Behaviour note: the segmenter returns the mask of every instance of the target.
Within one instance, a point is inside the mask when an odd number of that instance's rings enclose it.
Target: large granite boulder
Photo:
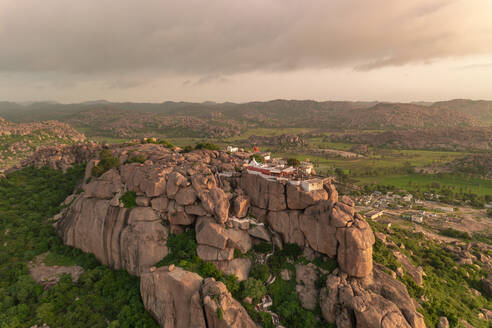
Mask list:
[[[492,273],[491,273],[486,277],[488,278],[483,279],[481,283],[482,287],[482,289],[485,293],[487,296],[492,297]]]
[[[326,286],[320,292],[320,306],[323,317],[327,322],[336,323],[338,327],[342,326],[364,328],[368,327],[381,328],[385,327],[418,328],[425,328],[423,317],[416,309],[413,301],[403,284],[384,272],[382,267],[375,266],[371,279],[347,278],[346,274],[336,270],[326,278]]]
[[[296,210],[291,210],[289,211],[271,211],[268,213],[267,220],[268,223],[273,230],[281,234],[284,242],[287,243],[294,243],[304,247],[305,242],[305,238],[300,226],[300,216],[301,212]]]
[[[221,249],[225,249],[227,244],[228,239],[228,235],[225,231],[224,227],[216,222],[213,218],[209,217],[201,217],[197,219],[195,229],[196,239],[199,244],[212,246]]]
[[[316,267],[311,263],[307,265],[297,264],[296,267],[296,290],[298,297],[301,302],[302,306],[307,309],[314,311],[318,302],[318,290],[316,287],[316,282],[318,277]]]
[[[256,324],[251,319],[246,311],[239,302],[235,300],[222,282],[218,282],[211,278],[206,278],[201,289],[203,303],[207,324],[209,328],[257,328]]]
[[[258,175],[244,172],[241,177],[241,187],[250,198],[253,206],[274,211],[281,211],[287,208],[285,192],[285,185],[276,181],[266,179]]]
[[[233,275],[237,277],[238,281],[242,281],[248,278],[252,263],[249,258],[235,258],[231,260],[221,261],[214,261],[215,266],[221,271],[226,274]]]
[[[124,269],[132,274],[139,275],[167,255],[168,251],[167,245],[168,228],[162,225],[159,216],[149,207],[142,207],[131,209],[110,206],[110,200],[92,198],[78,197],[56,223],[56,230],[66,244],[94,254],[99,261],[104,264],[116,269]]]
[[[98,178],[93,177],[89,183],[82,186],[86,197],[91,197],[103,199],[111,199],[117,193],[123,191],[123,186],[121,178],[116,169],[111,169]]]
[[[374,234],[366,221],[357,218],[351,226],[343,228],[338,228],[336,232],[336,237],[338,241],[339,245],[337,252],[337,257],[338,263],[342,271],[346,272],[350,276],[363,278],[369,275],[372,271],[373,262],[372,259],[372,246],[375,241]]]
[[[234,198],[232,210],[232,215],[238,218],[242,218],[246,216],[248,212],[250,204],[250,202],[249,197],[248,197],[244,195],[238,195],[238,196]]]
[[[179,267],[172,268],[168,267],[161,267],[153,272],[149,272],[142,274],[140,282],[140,291],[143,303],[145,307],[154,317],[161,327],[168,328],[204,328],[209,327],[206,323],[202,306],[200,292],[203,279],[197,274],[192,272],[186,271]]]
[[[304,209],[310,206],[315,204],[320,201],[328,199],[328,193],[323,189],[309,192],[303,191],[300,187],[291,184],[287,184],[286,189],[286,195],[287,207],[290,209]]]

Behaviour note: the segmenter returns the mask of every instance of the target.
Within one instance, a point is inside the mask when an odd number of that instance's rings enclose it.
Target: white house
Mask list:
[[[370,218],[370,219],[374,220],[384,215],[384,211],[378,211],[374,210],[365,214],[365,216]]]
[[[402,198],[404,200],[402,201],[409,202],[413,199],[413,195],[412,194],[408,194]]]
[[[321,179],[308,179],[310,180],[305,180],[301,182],[301,186],[303,190],[307,192],[323,189],[323,180]]]

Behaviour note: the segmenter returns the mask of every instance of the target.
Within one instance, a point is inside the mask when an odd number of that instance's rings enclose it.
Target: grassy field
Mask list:
[[[372,183],[390,185],[406,189],[413,189],[417,187],[424,187],[434,182],[438,183],[442,186],[462,188],[464,191],[468,191],[483,196],[488,195],[492,195],[492,181],[471,177],[454,174],[436,174],[432,175],[424,174],[409,174],[407,175],[381,176],[375,177],[360,177],[356,178],[362,183]]]
[[[350,159],[336,158],[324,156],[294,153],[274,153],[274,156],[287,157],[294,157],[304,161],[307,158],[314,162],[318,162],[318,171],[332,170],[335,168],[340,168],[351,173],[359,174],[367,169],[379,169],[400,168],[410,163],[411,166],[418,167],[443,164],[451,161],[459,157],[463,156],[463,153],[455,152],[432,151],[416,150],[385,150],[377,150],[375,154],[359,159]]]

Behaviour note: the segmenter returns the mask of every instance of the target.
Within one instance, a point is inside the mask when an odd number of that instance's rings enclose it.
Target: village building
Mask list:
[[[383,216],[384,215],[384,211],[381,211],[373,210],[365,214],[366,217],[372,219],[370,220],[374,220],[378,218]]]
[[[440,206],[442,207],[437,208],[440,210],[444,212],[448,212],[449,213],[454,212],[454,208],[452,207]]]
[[[414,214],[412,215],[411,216],[411,221],[417,223],[423,223],[423,221],[424,217],[422,215],[418,214]]]
[[[411,202],[413,198],[413,195],[412,194],[408,194],[401,199],[406,202]]]

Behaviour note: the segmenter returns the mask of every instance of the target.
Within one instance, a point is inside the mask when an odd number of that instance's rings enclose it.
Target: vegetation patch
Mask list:
[[[7,247],[0,247],[0,327],[29,327],[45,323],[51,327],[157,327],[156,323],[145,310],[139,294],[139,279],[121,270],[115,271],[99,264],[93,255],[65,245],[56,233],[48,219],[60,211],[59,205],[73,190],[83,177],[84,167],[78,166],[68,170],[65,175],[59,170],[26,168],[9,174],[6,179],[0,181],[0,244]],[[50,252],[44,262],[49,265],[79,265],[86,269],[77,282],[73,283],[69,275],[65,275],[54,287],[46,290],[31,278],[27,263],[46,251]]]
[[[92,168],[92,175],[98,177],[113,168],[119,167],[120,166],[120,162],[119,158],[115,157],[109,149],[103,149],[100,154],[100,161],[97,165]]]
[[[136,155],[138,156],[133,156],[126,160],[125,163],[125,164],[136,163],[144,163],[146,161],[146,157],[143,155]]]
[[[201,277],[213,277],[218,281],[222,281],[227,287],[229,291],[235,298],[240,299],[240,286],[237,278],[233,275],[227,275],[218,270],[213,263],[206,262],[199,258],[196,253],[197,243],[195,239],[195,231],[191,229],[179,235],[171,234],[168,236],[167,245],[169,253],[165,258],[156,264],[157,267],[166,266],[172,264],[179,266],[186,270],[198,273]]]
[[[137,206],[136,201],[136,193],[131,191],[127,191],[120,197],[120,201],[123,203],[125,208],[132,208]]]
[[[427,327],[435,327],[440,316],[447,317],[452,327],[458,326],[459,319],[464,319],[475,327],[489,327],[489,323],[479,318],[479,309],[485,308],[492,309],[492,301],[481,295],[474,293],[473,289],[481,291],[481,279],[485,277],[487,273],[483,266],[467,265],[459,265],[451,252],[445,251],[444,246],[426,238],[420,233],[413,232],[406,227],[393,225],[387,239],[392,241],[397,245],[401,244],[405,247],[397,249],[406,255],[415,266],[422,266],[425,273],[423,287],[418,287],[408,275],[398,279],[405,284],[411,296],[420,302],[423,308],[419,310],[424,316]],[[394,270],[399,264],[392,254],[392,247],[387,247],[377,240],[373,250],[373,260]],[[384,224],[367,220],[375,231],[385,231]]]

